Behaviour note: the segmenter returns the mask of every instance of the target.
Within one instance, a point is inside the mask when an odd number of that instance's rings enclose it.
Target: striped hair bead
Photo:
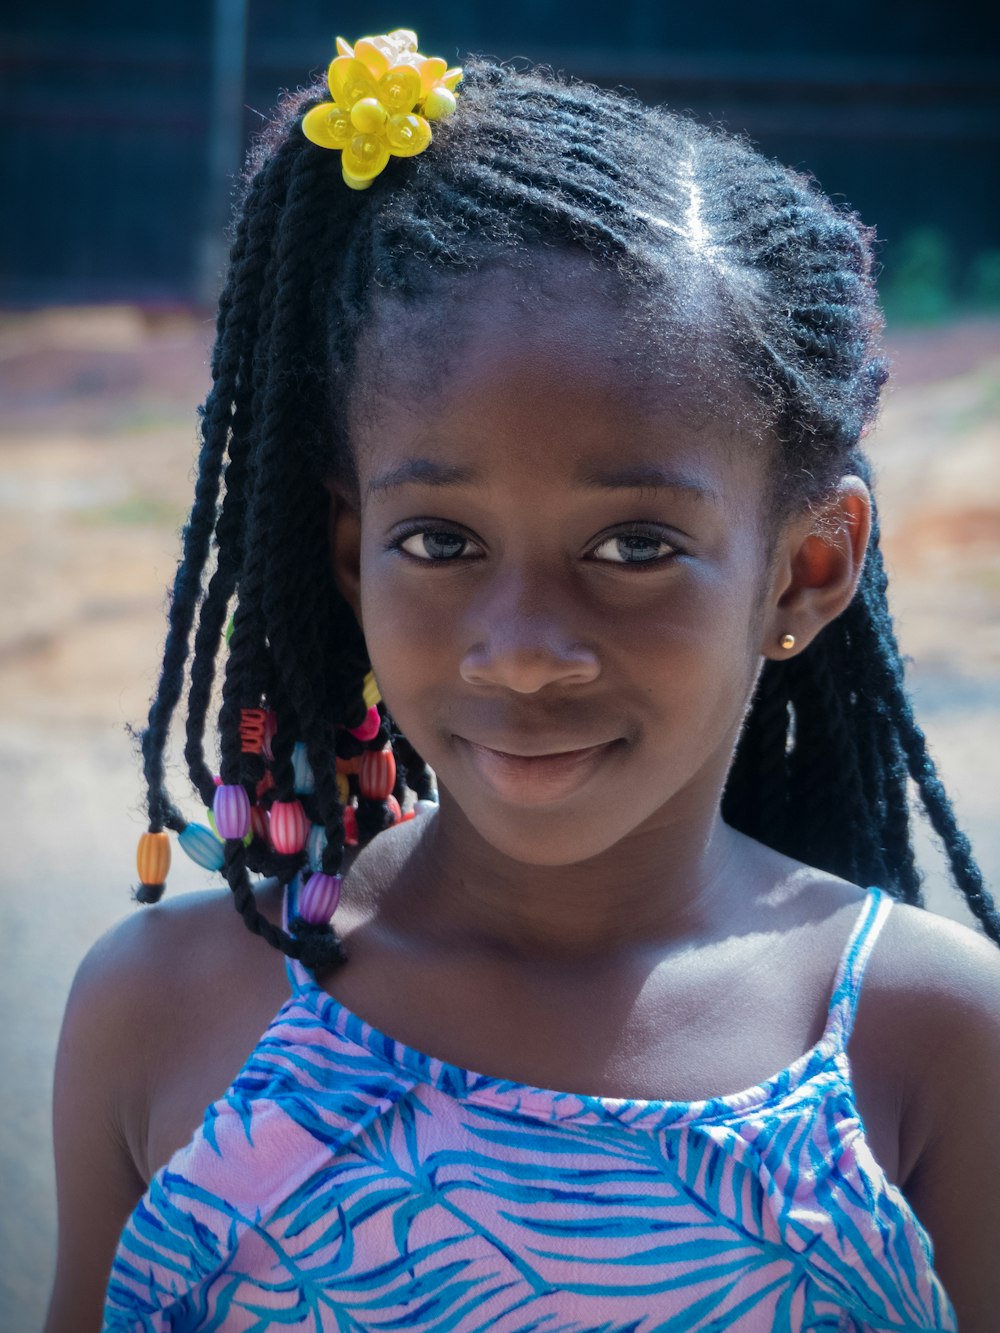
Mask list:
[[[214,810],[206,808],[206,814],[210,828],[217,838],[222,838],[217,826]],[[242,839],[244,847],[249,846],[254,836],[252,829],[249,829]]]
[[[320,824],[312,824],[307,839],[305,848],[309,866],[312,871],[317,872],[322,869],[322,857],[327,845],[328,837],[325,827]]]
[[[222,784],[217,787],[213,803],[213,812],[215,825],[220,837],[227,839],[244,839],[250,830],[250,803],[245,788],[239,784]]]
[[[294,787],[296,792],[301,795],[307,795],[315,793],[315,777],[308,757],[307,748],[304,742],[297,742],[293,748],[292,759],[292,765],[294,777]]]
[[[170,840],[166,832],[147,832],[141,835],[137,846],[136,861],[139,882],[145,885],[159,886],[165,883],[171,860]]]
[[[397,799],[391,793],[385,798],[385,802],[391,816],[393,825],[400,823],[403,816],[401,807]]]
[[[330,875],[321,871],[310,874],[301,890],[297,905],[298,915],[307,922],[314,925],[326,925],[330,920],[339,902],[342,880],[341,875]]]
[[[297,800],[286,802],[275,801],[271,807],[269,828],[271,844],[276,852],[283,855],[288,855],[300,852],[305,845],[310,829],[310,824],[301,803]]]
[[[392,791],[396,778],[396,768],[394,756],[391,748],[387,747],[380,751],[370,751],[362,755],[359,770],[360,787],[362,794],[371,799],[384,800]]]
[[[369,670],[364,679],[362,691],[364,703],[370,708],[375,706],[383,700],[373,673]]]
[[[179,844],[190,859],[200,866],[211,871],[219,871],[223,867],[225,852],[224,845],[212,831],[204,825],[196,823],[188,823],[178,836]]]
[[[254,838],[262,842],[265,846],[270,845],[270,827],[267,813],[264,808],[255,804],[251,809],[251,832]]]
[[[349,728],[349,733],[361,742],[366,742],[374,739],[377,735],[381,724],[381,719],[377,707],[371,706],[368,710],[365,718],[361,725],[355,728]]]

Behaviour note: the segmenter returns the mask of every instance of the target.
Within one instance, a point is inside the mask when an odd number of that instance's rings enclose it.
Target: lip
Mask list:
[[[460,736],[456,736],[478,775],[502,800],[521,805],[541,805],[555,803],[571,795],[586,783],[602,764],[611,750],[617,746],[618,741],[614,740],[586,748],[532,755],[514,754],[484,746]]]

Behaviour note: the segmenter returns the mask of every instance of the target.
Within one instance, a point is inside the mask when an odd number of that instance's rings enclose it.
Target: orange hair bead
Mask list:
[[[361,757],[359,776],[361,793],[370,799],[385,799],[392,791],[396,778],[396,766],[392,750],[388,747],[382,751],[366,752]]]
[[[140,882],[146,885],[161,885],[165,882],[170,865],[171,857],[170,839],[167,832],[144,832],[139,839],[136,858],[137,869]]]
[[[239,731],[241,742],[241,752],[247,754],[260,754],[263,750],[267,720],[267,711],[260,708],[243,708],[241,712]]]

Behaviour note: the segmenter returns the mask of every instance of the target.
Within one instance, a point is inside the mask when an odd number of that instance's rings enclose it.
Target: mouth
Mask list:
[[[621,741],[615,740],[586,748],[527,755],[498,750],[455,736],[478,776],[503,800],[519,805],[541,805],[555,803],[571,795],[586,784]]]

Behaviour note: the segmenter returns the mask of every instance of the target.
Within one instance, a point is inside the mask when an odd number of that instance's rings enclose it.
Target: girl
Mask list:
[[[616,94],[477,61],[459,79],[398,32],[341,49],[329,86],[289,100],[253,163],[222,301],[197,488],[174,591],[162,675],[143,741],[151,830],[140,845],[141,902],[160,897],[169,829],[200,862],[223,869],[228,886],[131,917],[91,950],[69,1000],[57,1068],[56,1125],[61,1227],[49,1331],[105,1329],[736,1330],[996,1330],[999,1316],[1000,922],[914,724],[888,611],[863,437],[885,378],[868,231],[804,180],[726,136]],[[906,798],[910,779],[947,850],[955,882],[991,939],[921,912]],[[225,841],[186,821],[164,787],[164,749],[193,637],[185,753],[193,785]],[[204,745],[218,654],[224,657],[217,780]]]

